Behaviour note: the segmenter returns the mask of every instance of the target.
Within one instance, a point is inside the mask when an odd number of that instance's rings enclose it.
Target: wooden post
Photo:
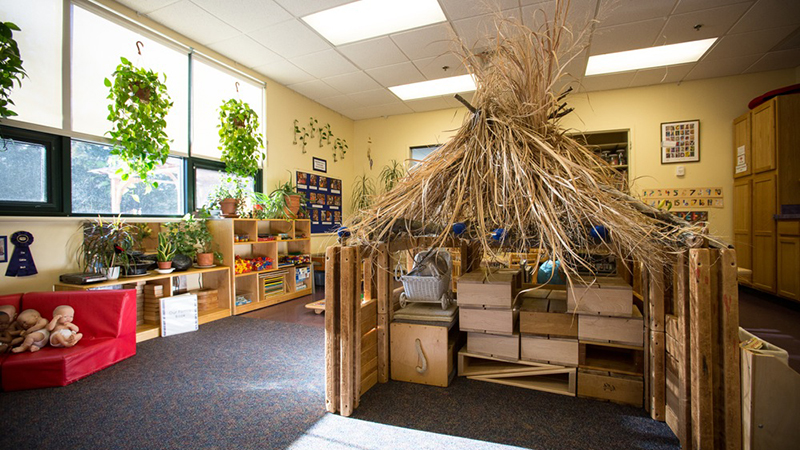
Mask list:
[[[391,260],[388,249],[388,245],[382,243],[378,248],[376,273],[377,283],[377,341],[378,363],[378,382],[383,383],[389,382],[389,310],[392,306],[391,273]]]
[[[712,326],[712,312],[710,308],[711,284],[711,273],[710,253],[708,249],[690,249],[690,299],[691,319],[690,323],[691,349],[691,383],[692,447],[699,450],[706,449],[712,449],[714,444],[713,370],[712,349],[713,345]]]
[[[650,376],[651,368],[651,349],[650,342],[651,338],[650,321],[650,312],[649,275],[645,266],[641,263],[637,263],[640,268],[640,287],[642,299],[642,305],[644,333],[644,337],[643,341],[644,345],[644,375],[643,380],[644,388],[643,392],[644,396],[643,404],[646,411],[651,414],[652,400],[652,380]]]
[[[673,289],[675,312],[678,322],[678,338],[679,358],[678,362],[679,390],[679,411],[676,411],[678,418],[678,429],[677,434],[683,450],[691,450],[692,441],[691,436],[691,370],[690,365],[691,357],[690,320],[690,311],[687,257],[689,252],[681,252],[677,256],[673,272]]]
[[[363,301],[362,298],[363,291],[362,289],[361,270],[357,270],[356,274],[355,285],[354,320],[354,332],[353,336],[354,346],[353,354],[354,376],[353,399],[353,408],[354,410],[359,406],[362,383],[362,340],[363,336],[361,322],[362,320],[361,315]],[[354,256],[356,263],[356,267],[361,269],[363,262],[361,255],[360,247],[352,247],[356,250]]]
[[[649,342],[650,350],[649,354],[650,362],[649,372],[650,382],[651,403],[650,414],[654,420],[664,421],[666,416],[665,412],[666,392],[666,372],[665,347],[666,341],[664,332],[665,328],[664,286],[664,276],[662,267],[651,267],[650,269],[648,293],[649,322],[650,336]]]
[[[720,249],[720,256],[720,305],[719,310],[723,379],[724,386],[722,403],[724,408],[724,434],[726,450],[740,450],[742,446],[742,428],[741,411],[740,356],[738,330],[739,326],[737,264],[735,249]]]
[[[654,267],[650,271],[649,287],[650,306],[649,323],[651,331],[663,332],[665,319],[664,276],[662,267]]]
[[[344,416],[350,416],[354,409],[355,389],[355,376],[354,369],[356,365],[355,350],[356,335],[360,333],[360,323],[356,327],[355,316],[356,305],[360,306],[360,299],[356,298],[358,290],[356,285],[360,268],[357,258],[357,249],[353,247],[342,247],[341,252],[340,262],[341,272],[340,280],[341,298],[341,353],[340,388],[340,414]]]
[[[328,247],[326,251],[325,292],[325,347],[326,369],[326,411],[333,413],[337,412],[339,407],[340,383],[339,377],[341,368],[340,351],[340,297],[339,278],[340,274],[339,247]]]

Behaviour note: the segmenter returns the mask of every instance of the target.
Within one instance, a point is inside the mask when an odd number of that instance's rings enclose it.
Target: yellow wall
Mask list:
[[[732,235],[732,120],[747,111],[747,103],[754,97],[770,90],[797,82],[798,72],[794,69],[687,82],[680,85],[672,84],[606,91],[572,95],[567,101],[576,111],[564,118],[563,125],[580,131],[592,131],[630,129],[631,146],[630,155],[630,173],[635,193],[650,187],[722,187],[725,207],[721,209],[710,209],[709,218],[711,233],[726,240]],[[355,126],[356,147],[361,163],[356,170],[368,171],[365,154],[367,137],[372,137],[372,151],[375,164],[370,174],[376,178],[382,166],[390,159],[402,160],[408,158],[409,147],[442,142],[461,124],[466,110],[458,109],[356,121]],[[683,164],[687,175],[679,178],[674,175],[677,164],[660,165],[660,124],[664,122],[700,119],[700,162]]]

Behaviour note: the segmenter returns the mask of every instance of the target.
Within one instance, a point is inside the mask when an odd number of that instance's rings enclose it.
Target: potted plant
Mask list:
[[[128,261],[127,250],[133,247],[136,233],[133,227],[118,217],[106,222],[99,216],[97,219],[87,222],[81,226],[82,240],[78,250],[77,258],[81,269],[85,272],[98,271],[110,279],[117,279],[120,274],[120,265],[125,265]]]
[[[241,178],[228,177],[227,179],[214,187],[208,198],[207,209],[220,209],[223,216],[229,218],[233,218],[240,217],[238,211],[245,203],[248,196],[248,192],[246,188],[245,181]]]
[[[379,180],[383,186],[384,192],[389,192],[405,175],[405,171],[403,165],[396,160],[392,159],[386,166],[384,166],[379,175]]]
[[[123,57],[115,70],[113,83],[107,78],[103,81],[110,90],[108,98],[112,100],[109,110],[108,120],[112,122],[112,129],[108,132],[114,144],[110,153],[117,156],[128,166],[128,171],[120,170],[122,180],[127,180],[131,174],[136,175],[145,183],[157,189],[158,183],[148,181],[147,176],[157,166],[165,163],[169,154],[169,140],[166,133],[166,116],[173,104],[158,73],[142,68],[135,67],[130,61]]]
[[[158,268],[162,270],[170,269],[172,266],[172,260],[176,252],[176,247],[169,237],[167,233],[162,232],[158,234],[157,260]]]
[[[166,224],[169,236],[176,247],[176,252],[196,260],[198,266],[204,267],[209,266],[213,266],[215,258],[222,259],[221,253],[214,251],[213,238],[208,228],[207,223],[208,217],[210,216],[206,210],[200,210],[197,217],[191,214],[185,215],[180,222],[175,222]]]
[[[221,160],[226,164],[226,172],[245,178],[254,176],[260,167],[260,163],[265,157],[264,153],[259,150],[263,147],[263,139],[259,131],[259,122],[257,113],[245,102],[235,99],[229,99],[220,106],[220,123],[218,124],[220,140],[219,148],[222,152]]]
[[[14,103],[9,97],[15,81],[20,87],[22,78],[27,76],[22,66],[22,61],[17,42],[13,38],[13,31],[20,31],[19,27],[11,22],[4,22],[0,21],[0,56],[0,71],[3,75],[0,85],[0,118],[4,119],[18,114],[8,108],[7,105],[14,105]]]

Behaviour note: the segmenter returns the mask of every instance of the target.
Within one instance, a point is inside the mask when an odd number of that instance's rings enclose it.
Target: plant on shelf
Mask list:
[[[214,259],[222,260],[222,256],[220,252],[214,250],[213,237],[208,228],[207,222],[210,215],[207,210],[201,209],[197,214],[197,216],[190,214],[185,215],[180,222],[174,222],[166,224],[167,231],[171,240],[176,247],[176,253],[184,255],[197,260],[198,266],[210,266],[214,264]]]
[[[108,132],[114,145],[110,153],[119,157],[127,166],[127,171],[121,168],[117,171],[123,180],[127,180],[132,174],[137,176],[149,187],[157,188],[159,183],[148,181],[147,177],[157,166],[165,163],[170,151],[170,143],[166,131],[166,117],[173,104],[170,99],[165,85],[166,77],[161,81],[159,74],[147,69],[135,67],[130,61],[123,57],[113,74],[114,82],[107,78],[103,81],[110,90],[108,97],[113,102],[108,107],[109,111],[108,120],[112,122],[112,129]]]
[[[373,198],[376,192],[374,181],[369,177],[365,175],[361,175],[355,179],[352,196],[351,205],[354,213],[355,212],[368,208],[372,204]]]
[[[249,195],[245,179],[234,177],[227,177],[220,182],[220,184],[215,185],[207,200],[205,208],[211,210],[216,209],[220,209],[224,217],[236,217],[241,216]]]
[[[0,78],[0,119],[4,119],[8,117],[17,116],[17,113],[8,108],[9,105],[14,105],[14,103],[10,98],[10,94],[15,82],[19,88],[21,82],[27,75],[22,65],[23,64],[17,42],[13,37],[13,31],[21,31],[19,27],[11,22],[4,22],[0,21],[0,74],[3,74]]]
[[[145,244],[146,239],[152,235],[153,231],[149,225],[145,222],[141,222],[133,225],[134,229],[136,233],[136,241],[138,245],[138,249],[143,253],[146,251]]]
[[[134,246],[136,231],[132,225],[126,223],[118,216],[110,220],[105,220],[101,217],[89,221],[81,225],[82,239],[76,257],[81,271],[88,272],[100,271],[110,279],[116,279],[120,272],[120,265],[126,266],[129,262],[128,251]]]
[[[159,269],[165,270],[166,269],[170,269],[172,265],[172,260],[176,253],[176,247],[167,233],[162,232],[158,234],[157,260]]]
[[[259,131],[259,121],[257,113],[245,102],[235,99],[229,99],[220,106],[220,123],[218,124],[220,140],[221,160],[226,166],[226,171],[230,174],[245,178],[254,176],[260,168],[260,163],[265,159],[265,154],[261,150],[263,146],[263,138]]]
[[[383,188],[383,192],[388,192],[396,186],[405,175],[405,170],[403,165],[396,160],[392,159],[388,164],[384,166],[379,175],[379,179]]]

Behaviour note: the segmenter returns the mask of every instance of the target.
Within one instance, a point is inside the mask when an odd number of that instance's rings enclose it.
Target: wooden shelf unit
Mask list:
[[[76,285],[59,282],[54,285],[54,291],[69,291],[114,289],[122,285],[143,283],[147,285],[161,285],[164,293],[162,297],[168,297],[179,293],[172,293],[173,279],[178,277],[196,275],[200,277],[201,284],[204,289],[217,289],[218,307],[203,311],[199,311],[198,318],[200,325],[230,316],[232,312],[232,288],[229,268],[225,266],[218,266],[204,269],[192,268],[180,272],[174,271],[169,274],[161,274],[151,271],[146,276],[132,277],[121,277],[116,280],[84,285]],[[142,324],[137,325],[137,343],[154,338],[160,337],[161,331],[160,321],[145,320]]]
[[[291,220],[277,219],[221,219],[209,221],[209,228],[223,256],[223,263],[234,268],[230,274],[232,290],[232,313],[236,315],[267,307],[313,293],[313,270],[311,263],[295,264],[278,266],[279,257],[292,253],[299,253],[310,256],[310,221],[306,219]],[[235,270],[235,259],[236,255],[244,258],[267,257],[272,259],[273,265],[268,269],[237,274]],[[265,295],[264,279],[276,279],[283,273],[283,294]],[[311,268],[305,289],[296,290],[296,275],[299,268]],[[264,241],[258,240],[258,234],[287,234],[289,238]],[[250,303],[236,305],[238,296],[244,296],[250,299]],[[246,240],[235,242],[234,236],[247,236]]]

